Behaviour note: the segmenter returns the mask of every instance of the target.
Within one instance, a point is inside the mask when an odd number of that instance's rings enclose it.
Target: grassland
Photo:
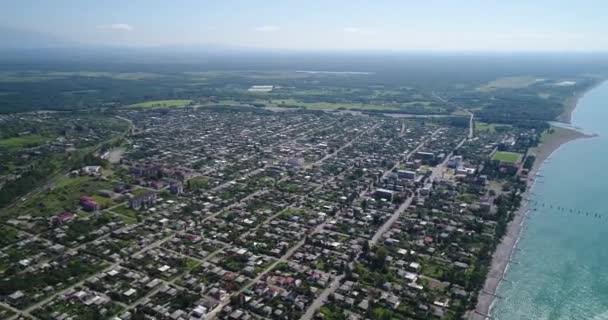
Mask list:
[[[108,181],[98,180],[91,177],[79,177],[71,178],[63,176],[51,189],[34,195],[22,201],[17,205],[6,212],[8,216],[28,215],[48,217],[60,213],[65,210],[75,211],[78,207],[80,196],[85,195],[93,196],[98,190],[105,189],[112,189],[112,183]]]
[[[17,137],[13,137],[4,139],[0,139],[0,147],[9,148],[23,148],[36,146],[44,143],[50,140],[51,138],[39,135],[32,134],[34,135],[26,135]]]
[[[132,224],[137,222],[137,219],[139,215],[138,211],[135,210],[130,208],[126,205],[123,205],[125,204],[115,207],[110,210],[107,211],[109,211],[118,215],[119,215],[126,224]]]
[[[497,151],[493,157],[493,160],[496,160],[501,162],[510,163],[516,163],[521,160],[522,155],[518,153],[511,152],[507,152]]]
[[[130,108],[161,108],[182,107],[188,105],[193,102],[192,100],[182,99],[177,99],[173,100],[158,100],[143,102],[127,106]]]
[[[475,130],[479,132],[487,132],[492,133],[496,132],[497,128],[501,128],[508,127],[508,125],[504,125],[492,123],[488,123],[482,122],[477,121],[476,123],[475,121]]]
[[[536,78],[529,76],[516,76],[512,77],[505,77],[499,78],[490,82],[483,86],[478,88],[477,90],[484,92],[492,91],[498,89],[513,89],[524,88],[529,86],[537,82]]]

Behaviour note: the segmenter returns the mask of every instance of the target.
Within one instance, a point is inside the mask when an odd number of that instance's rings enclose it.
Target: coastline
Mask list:
[[[522,203],[517,213],[508,225],[506,234],[496,248],[493,254],[491,264],[483,288],[479,293],[478,300],[475,311],[470,312],[469,319],[476,320],[481,320],[488,319],[491,310],[496,299],[496,292],[502,280],[509,281],[503,277],[507,271],[512,256],[516,251],[517,244],[520,238],[522,230],[524,226],[526,217],[529,212],[528,203],[527,199],[534,184],[535,178],[542,168],[546,160],[563,145],[575,140],[593,137],[572,129],[560,128],[553,128],[555,131],[551,134],[537,147],[529,151],[536,156],[535,162],[528,175],[527,186],[526,192],[522,196]]]
[[[602,84],[606,80],[599,80],[585,90],[579,92],[568,98],[564,102],[564,109],[562,113],[558,116],[557,121],[559,121],[567,124],[571,124],[572,114],[576,108],[580,99],[588,92],[594,89]]]
[[[482,289],[478,294],[478,301],[475,309],[469,312],[468,319],[477,320],[493,319],[490,314],[496,299],[501,299],[502,297],[496,296],[498,287],[502,281],[510,281],[504,278],[513,254],[517,251],[517,247],[526,218],[529,212],[529,204],[527,200],[533,187],[536,178],[545,163],[551,156],[555,152],[562,146],[574,140],[594,137],[596,135],[589,135],[573,129],[560,127],[552,127],[553,132],[543,136],[540,145],[529,150],[528,154],[536,157],[533,167],[528,174],[526,191],[522,196],[522,202],[516,214],[510,223],[508,224],[506,233],[497,246],[492,256],[492,260]],[[572,112],[574,111],[581,97],[590,90],[591,90],[603,82],[600,82],[587,90],[568,99],[565,103],[565,108],[564,113],[559,118],[570,125]]]

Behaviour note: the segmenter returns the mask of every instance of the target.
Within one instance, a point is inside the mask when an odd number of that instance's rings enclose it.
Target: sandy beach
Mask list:
[[[479,292],[478,302],[475,311],[470,312],[468,318],[476,320],[491,319],[488,315],[496,298],[495,294],[501,281],[508,281],[508,278],[504,278],[507,269],[512,256],[516,250],[522,229],[525,223],[526,216],[529,212],[529,208],[527,199],[535,178],[541,169],[545,161],[549,159],[551,155],[563,145],[571,141],[579,139],[593,137],[572,129],[558,127],[554,127],[553,132],[543,137],[543,140],[539,146],[530,150],[528,154],[536,156],[535,164],[529,174],[527,191],[523,196],[522,204],[518,212],[508,226],[506,234],[494,252],[491,265],[483,289]],[[568,113],[568,122],[570,119],[570,115],[574,109],[573,107]],[[579,97],[573,101],[578,101]]]

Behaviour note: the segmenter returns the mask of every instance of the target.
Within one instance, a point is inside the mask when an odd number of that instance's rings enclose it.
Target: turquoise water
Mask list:
[[[598,133],[598,137],[570,142],[555,152],[541,170],[542,176],[532,189],[531,199],[552,204],[553,208],[538,204],[530,206],[537,209],[531,211],[518,246],[522,250],[515,253],[513,259],[520,264],[510,264],[505,277],[512,282],[503,282],[497,292],[505,298],[496,301],[490,315],[500,320],[523,319],[608,319],[608,81],[586,94],[579,102],[572,119],[573,125],[591,133]],[[592,214],[588,216],[583,212],[596,212],[602,215],[599,219]],[[557,206],[571,208],[575,211],[559,210]]]

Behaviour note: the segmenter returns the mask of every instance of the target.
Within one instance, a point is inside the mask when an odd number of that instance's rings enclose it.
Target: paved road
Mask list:
[[[370,241],[370,247],[376,244],[383,234],[393,225],[395,221],[397,221],[400,216],[411,204],[413,200],[413,196],[410,196],[404,201],[386,222],[379,228]]]
[[[299,320],[309,320],[313,318],[317,310],[321,308],[327,300],[330,294],[334,293],[339,287],[342,280],[346,275],[342,274],[334,278],[329,287],[322,292],[313,302],[309,307],[304,315]]]
[[[379,127],[379,124],[376,125],[371,127],[361,133],[347,143],[342,146],[332,153],[327,155],[321,159],[313,163],[307,165],[303,167],[306,168],[310,168],[312,167],[320,164],[328,159],[333,157],[341,151],[346,148],[350,146],[361,137],[366,134],[374,130]]]
[[[433,97],[441,102],[452,105],[458,109],[459,110],[469,115],[470,116],[469,123],[469,130],[468,139],[472,139],[474,136],[474,114],[466,108],[449,101],[448,99],[442,97],[435,92],[431,92]]]
[[[313,302],[307,309],[304,315],[299,320],[311,320],[314,316],[318,309],[322,307],[327,300],[330,294],[333,294],[339,287],[341,282],[345,276],[343,273],[335,278],[331,283]],[[399,206],[388,220],[378,229],[376,231],[370,242],[370,246],[374,246],[381,237],[394,223],[409,206],[413,200],[413,197],[409,197]],[[439,129],[434,131],[429,138],[423,140],[416,148],[409,152],[405,159],[409,159],[414,154],[427,142],[439,133]],[[349,264],[349,268],[353,268],[355,262],[362,252],[358,252],[356,256]],[[383,178],[385,176],[399,166],[399,162],[394,166],[383,173]],[[365,190],[360,193],[363,194]]]

